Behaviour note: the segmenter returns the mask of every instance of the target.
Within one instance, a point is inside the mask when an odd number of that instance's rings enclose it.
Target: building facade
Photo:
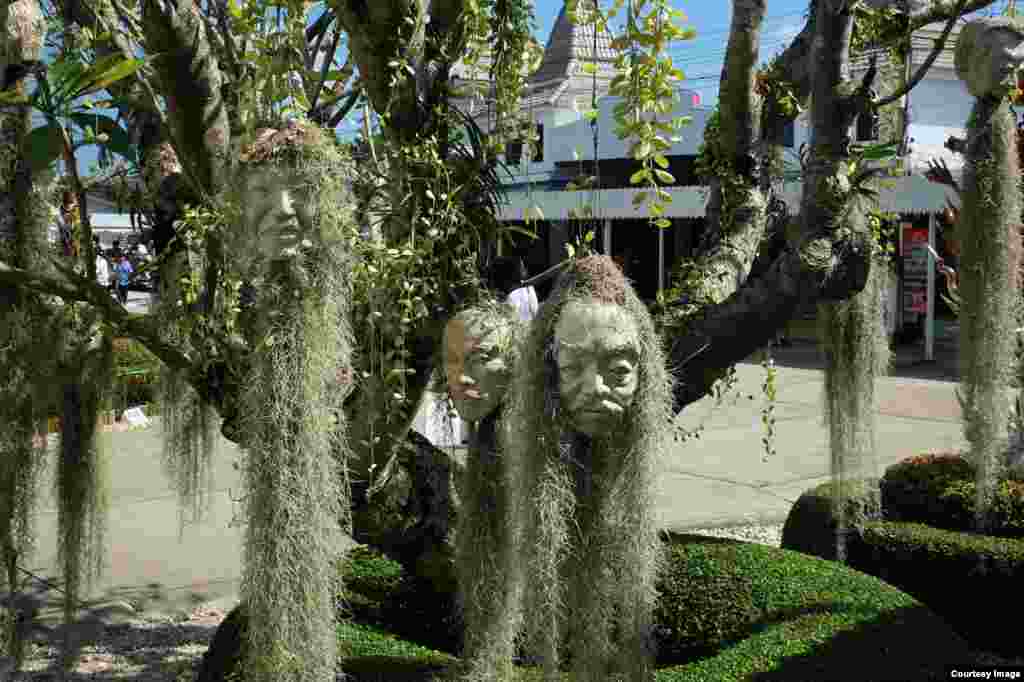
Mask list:
[[[701,103],[696,92],[680,87],[674,109],[665,119],[686,115],[690,121],[679,133],[680,140],[666,152],[676,184],[666,188],[673,199],[664,212],[672,226],[661,231],[649,224],[645,206],[635,207],[632,200],[640,190],[630,185],[629,177],[640,165],[628,157],[628,143],[617,138],[612,108],[622,100],[607,93],[615,68],[610,36],[571,24],[564,7],[557,19],[538,70],[529,75],[522,101],[523,113],[538,126],[540,137],[538,153],[527,160],[521,146],[511,144],[505,155],[505,202],[499,219],[535,230],[536,239],[515,238],[512,248],[533,275],[565,258],[565,243],[592,229],[598,250],[615,257],[644,299],[651,300],[668,285],[673,265],[690,255],[703,230],[708,190],[695,175],[694,165],[713,107]],[[963,160],[943,146],[950,136],[961,136],[973,102],[952,66],[957,30],[916,88],[875,117],[856,121],[849,134],[855,143],[896,143],[899,155],[888,162],[894,174],[879,187],[879,209],[895,215],[896,258],[893,263],[895,326],[909,338],[935,336],[934,316],[952,317],[940,298],[945,283],[934,281],[934,266],[917,263],[926,252],[920,239],[923,231],[939,253],[955,262],[942,216],[949,201],[956,201],[951,189],[925,179],[929,160],[941,158],[958,177]],[[892,92],[925,62],[943,26],[935,23],[915,33],[907,59],[893,62],[885,53],[866,54],[852,64],[852,79],[862,76],[872,55],[879,61],[876,88],[880,97]],[[459,102],[485,131],[493,128],[486,99],[486,83],[459,70],[457,84],[475,87],[477,94]],[[787,134],[786,165],[798,169],[798,150],[809,138],[806,116],[799,116]],[[779,194],[793,213],[797,211],[802,187],[796,182],[782,185]],[[570,182],[586,176],[596,177],[594,191],[569,191]],[[598,115],[593,123],[583,117],[596,95]],[[586,73],[583,66],[596,60],[597,74]],[[578,218],[588,204],[592,215]]]

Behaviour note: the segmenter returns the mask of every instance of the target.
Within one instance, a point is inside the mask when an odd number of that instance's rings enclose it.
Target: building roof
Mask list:
[[[612,70],[617,52],[611,47],[612,37],[606,30],[597,30],[595,56],[595,28],[589,25],[576,25],[569,18],[565,4],[563,4],[548,40],[540,67],[530,78],[530,83],[539,84],[554,80],[567,78],[573,74],[570,70],[571,66],[585,61],[598,63],[599,67],[598,77],[602,77],[602,71]],[[580,4],[592,3],[596,0],[582,0]]]

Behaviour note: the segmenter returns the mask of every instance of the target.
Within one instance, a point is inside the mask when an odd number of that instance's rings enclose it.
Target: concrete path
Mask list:
[[[801,492],[828,478],[827,435],[821,416],[822,375],[816,350],[809,345],[778,350],[778,399],[775,409],[777,455],[764,459],[761,418],[763,369],[757,364],[739,365],[739,396],[716,408],[710,397],[690,407],[679,418],[679,423],[690,428],[703,423],[706,429],[700,438],[677,446],[665,466],[657,499],[664,526],[677,529],[783,519]],[[232,465],[241,455],[234,445],[222,439],[214,468],[214,491],[208,513],[200,524],[186,527],[179,538],[177,499],[160,464],[160,433],[158,425],[147,430],[112,434],[111,511],[109,522],[109,567],[92,597],[106,601],[123,600],[149,611],[180,611],[200,602],[218,601],[230,607],[234,603],[241,567],[242,529],[231,521],[239,513],[240,476]],[[878,471],[905,457],[923,452],[958,449],[964,445],[954,382],[897,376],[878,381]],[[45,576],[56,576],[56,514],[51,495],[47,493],[38,525],[39,549],[31,570]],[[936,363],[926,371],[948,376],[956,369]],[[44,483],[48,492],[52,487],[52,470]]]
[[[702,437],[678,446],[664,469],[658,499],[663,526],[676,529],[784,520],[792,504],[803,491],[829,479],[828,432],[824,424],[822,406],[823,372],[808,366],[822,366],[815,347],[807,345],[776,351],[778,376],[774,446],[777,454],[767,457],[761,440],[766,431],[761,422],[761,410],[765,401],[761,389],[766,372],[759,364],[749,363],[737,366],[739,398],[729,399],[719,408],[710,396],[687,408],[676,422],[689,429],[704,425]],[[919,365],[912,349],[901,349],[895,360],[896,374],[877,381],[877,475],[883,474],[886,467],[906,457],[926,452],[959,450],[965,447],[954,381],[905,377],[913,371],[950,375],[955,373],[953,352],[945,348],[937,362]]]

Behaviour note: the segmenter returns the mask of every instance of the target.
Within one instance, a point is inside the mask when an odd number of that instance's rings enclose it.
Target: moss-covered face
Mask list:
[[[1024,60],[1024,32],[1000,26],[984,31],[972,50],[966,69],[959,75],[965,82],[970,93],[976,97],[1005,94],[1008,88],[1013,84],[1016,71]]]
[[[568,303],[562,311],[555,328],[555,336],[561,400],[572,425],[578,431],[591,437],[605,436],[617,429],[632,404],[638,387],[639,343],[639,328],[625,309],[614,304],[590,300]]]
[[[304,239],[309,239],[313,233],[317,199],[297,171],[268,165],[260,165],[247,170],[242,199],[243,220],[254,240],[249,247],[254,249],[260,257],[271,260],[294,253]]]
[[[508,330],[485,325],[478,319],[466,321],[457,317],[449,322],[445,330],[445,368],[449,393],[459,416],[468,421],[479,421],[497,409],[505,397],[510,377],[510,368],[502,349]]]

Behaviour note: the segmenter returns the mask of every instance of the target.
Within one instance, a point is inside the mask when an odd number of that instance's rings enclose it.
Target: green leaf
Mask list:
[[[599,112],[597,109],[593,109],[587,111],[583,113],[583,119],[589,122],[597,120],[599,116]]]
[[[663,229],[667,228],[671,226],[671,220],[664,218],[659,218],[653,222],[659,228]]]
[[[130,59],[119,58],[118,62],[113,66],[101,72],[97,69],[90,69],[90,77],[87,83],[71,93],[71,99],[103,89],[116,82],[133,74],[141,68],[146,60],[134,58]],[[99,72],[94,74],[91,72]]]
[[[595,63],[591,62],[586,62],[582,65],[581,70],[584,74],[591,75],[596,75],[597,71],[597,67]]]
[[[109,150],[131,161],[137,161],[136,149],[132,144],[128,133],[118,125],[115,120],[107,116],[82,113],[73,113],[69,116],[78,126],[85,128],[91,126],[95,126],[97,134],[106,134],[109,138],[107,142],[103,143]]]
[[[897,153],[899,144],[895,143],[887,143],[883,144],[877,144],[868,146],[863,149],[861,153],[862,158],[866,160],[879,160],[889,158]]]
[[[669,166],[669,162],[667,158],[662,154],[659,153],[654,155],[654,162],[661,168],[666,170]]]
[[[660,181],[665,184],[674,184],[675,180],[674,176],[670,172],[659,169],[654,169],[654,172],[658,179]]]
[[[641,143],[635,148],[633,156],[635,160],[642,160],[647,158],[652,153],[652,145],[647,141]]]
[[[229,0],[228,4],[228,8],[230,15],[236,19],[242,19],[242,12],[240,0]]]
[[[641,191],[634,195],[632,199],[632,206],[636,207],[646,201],[650,193],[647,191]]]
[[[24,138],[23,145],[31,171],[35,173],[47,168],[60,157],[63,151],[64,141],[62,132],[58,124],[49,124],[34,129]]]
[[[633,173],[630,177],[630,184],[639,184],[645,180],[649,180],[651,176],[650,169],[643,168]]]

